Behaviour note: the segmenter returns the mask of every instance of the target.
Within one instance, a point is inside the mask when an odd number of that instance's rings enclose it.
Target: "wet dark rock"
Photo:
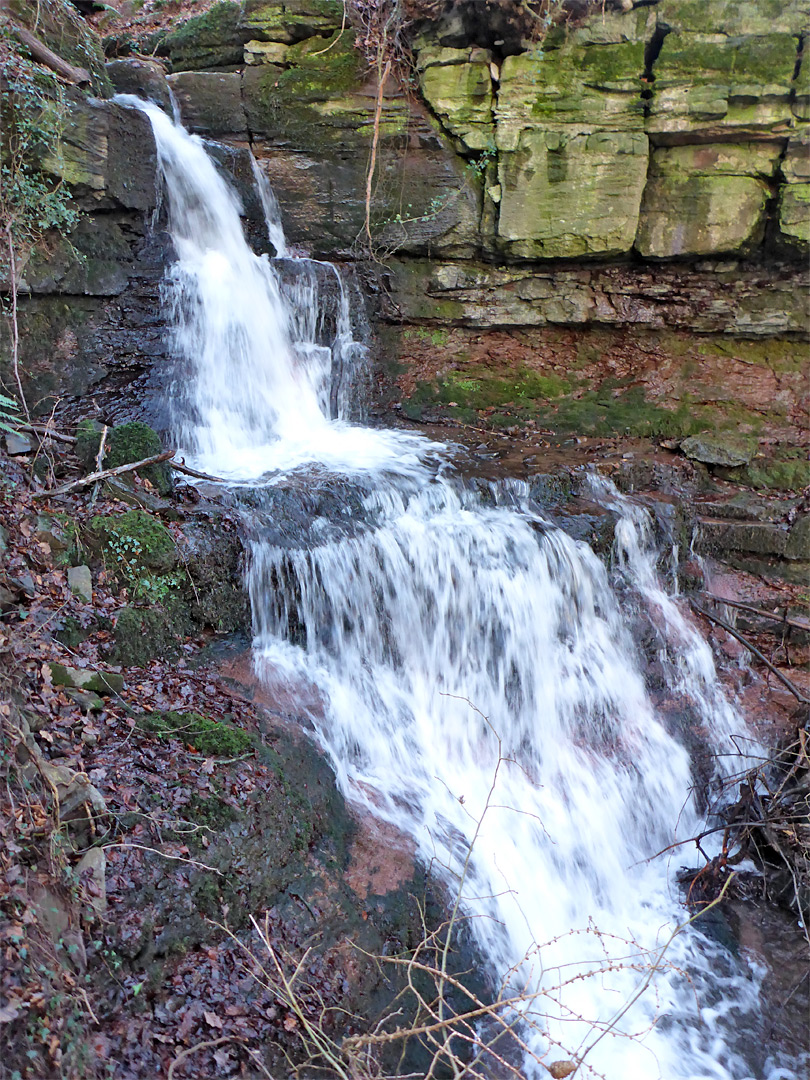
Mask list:
[[[786,541],[784,553],[786,559],[810,561],[810,514],[802,513],[791,527]]]
[[[171,115],[171,101],[166,82],[166,70],[160,62],[141,58],[126,58],[109,61],[106,66],[107,74],[116,92],[122,94],[132,94],[153,102]]]
[[[717,552],[738,552],[762,555],[785,556],[788,533],[787,526],[763,522],[716,520],[700,518],[700,531],[695,550],[706,553]]]
[[[168,81],[177,99],[184,125],[204,136],[217,137],[225,135],[247,138],[247,122],[242,100],[242,75],[238,72],[199,72],[185,71],[170,76]]]

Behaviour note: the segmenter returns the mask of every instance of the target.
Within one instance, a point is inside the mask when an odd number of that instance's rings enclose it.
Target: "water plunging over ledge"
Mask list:
[[[757,983],[745,964],[691,927],[673,939],[648,992],[638,995],[675,927],[686,918],[672,874],[685,855],[653,857],[662,849],[699,831],[688,752],[652,706],[628,626],[627,605],[646,611],[657,632],[670,689],[688,701],[714,751],[725,751],[743,724],[719,688],[708,648],[658,581],[647,513],[599,481],[595,495],[618,513],[616,581],[589,547],[551,525],[520,483],[496,485],[487,499],[458,482],[449,450],[424,438],[349,424],[346,375],[361,355],[351,336],[344,290],[330,343],[324,345],[319,279],[305,259],[285,287],[272,260],[252,254],[244,239],[237,198],[203,147],[153,105],[125,98],[148,114],[153,125],[177,260],[166,274],[165,301],[179,372],[173,391],[173,421],[180,443],[200,467],[252,489],[250,583],[257,669],[315,686],[321,705],[310,718],[348,799],[408,832],[454,896],[460,885],[462,909],[503,993],[536,995],[522,1007],[525,1076],[548,1075],[535,1059],[578,1058],[594,1043],[578,1075],[743,1080],[767,1069],[739,1032],[757,1032]],[[285,545],[263,524],[261,488],[289,483],[328,487],[333,477],[354,494]],[[792,1074],[772,1065],[771,1080]]]

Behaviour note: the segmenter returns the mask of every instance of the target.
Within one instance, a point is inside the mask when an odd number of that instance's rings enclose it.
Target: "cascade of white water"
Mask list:
[[[313,289],[295,312],[282,298],[280,280],[271,260],[255,255],[246,243],[241,223],[239,199],[206,152],[203,141],[172,122],[156,105],[136,97],[120,96],[117,100],[146,112],[152,124],[168,206],[169,229],[177,257],[166,278],[164,297],[176,356],[184,362],[172,388],[173,424],[181,447],[203,470],[238,479],[253,479],[273,471],[318,462],[337,470],[360,471],[386,466],[406,472],[418,465],[423,440],[398,438],[329,419],[335,350],[302,335],[301,328],[319,326],[318,293]],[[335,343],[340,356],[347,352],[340,325]]]
[[[258,669],[317,686],[320,703],[310,719],[348,797],[408,833],[452,891],[458,888],[475,937],[507,993],[522,989],[526,1076],[546,1075],[534,1057],[580,1056],[610,1024],[581,1067],[611,1077],[740,1080],[754,1075],[736,1038],[735,1025],[755,1023],[756,987],[746,968],[690,927],[676,937],[660,965],[660,951],[684,916],[662,849],[699,828],[687,752],[654,712],[619,602],[604,567],[589,548],[548,524],[518,485],[490,506],[429,463],[434,445],[394,432],[373,432],[333,419],[334,348],[315,354],[319,317],[317,280],[310,266],[282,288],[269,260],[256,259],[243,240],[236,198],[206,156],[204,145],[140,102],[154,124],[178,261],[168,274],[167,301],[178,354],[190,368],[183,437],[211,470],[245,479],[316,461],[328,472],[365,474],[364,507],[350,531],[325,526],[315,547],[283,549],[263,540],[256,524],[249,576]],[[695,702],[718,747],[740,723],[719,689],[709,652],[658,583],[644,515],[603,488],[618,510],[617,549],[626,577],[665,627],[674,683]],[[348,314],[337,317],[346,363],[350,363]],[[635,998],[652,977],[652,991]]]
[[[252,153],[250,157],[255,186],[258,192],[264,215],[269,240],[275,249],[276,257],[283,257],[287,255],[287,247],[280,215],[280,210],[275,194],[267,178]]]

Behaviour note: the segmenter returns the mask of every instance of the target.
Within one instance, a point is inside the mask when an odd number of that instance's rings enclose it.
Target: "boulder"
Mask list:
[[[67,572],[67,580],[70,591],[86,603],[92,603],[93,596],[92,579],[90,569],[85,565],[70,567]]]
[[[163,450],[163,445],[159,435],[148,425],[140,421],[132,421],[116,426],[109,432],[104,462],[105,468],[112,468],[146,459],[160,454]],[[165,462],[145,467],[140,474],[149,480],[162,495],[168,494],[172,487],[172,477],[170,468]]]
[[[756,450],[756,441],[742,439],[732,436],[703,434],[687,437],[680,444],[681,449],[688,458],[708,464],[730,467],[745,465],[752,459]]]
[[[167,84],[165,67],[158,61],[132,57],[109,61],[106,66],[106,70],[112,84],[117,93],[139,96],[156,104],[170,115],[172,111],[171,99]]]
[[[28,454],[32,452],[34,448],[34,438],[21,432],[5,432],[4,438],[6,453],[10,456],[19,456]]]
[[[105,696],[112,694],[120,694],[124,687],[124,678],[119,674],[114,672],[92,671],[88,669],[79,669],[52,662],[48,666],[53,685],[77,689]]]
[[[210,72],[184,71],[169,77],[168,81],[176,97],[183,122],[189,128],[204,135],[211,136],[231,135],[246,138],[246,117],[242,102],[242,75],[238,72]]]

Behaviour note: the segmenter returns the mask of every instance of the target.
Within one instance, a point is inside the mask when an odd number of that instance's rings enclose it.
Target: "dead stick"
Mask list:
[[[727,622],[718,616],[710,613],[701,607],[693,600],[691,605],[697,612],[723,628],[734,637],[759,659],[796,698],[802,704],[810,704],[810,700],[803,695],[791,680],[782,674],[763,654],[759,649]]]
[[[719,597],[709,593],[705,593],[706,598],[718,604],[726,605],[741,610],[762,616],[764,618],[779,622],[798,629],[810,630],[810,622],[788,618],[787,614],[782,615],[775,613],[769,612],[753,605],[740,602]]]
[[[96,458],[96,468],[98,472],[102,469],[103,461],[105,454],[105,447],[108,431],[108,427],[105,423],[102,433]],[[96,481],[94,485],[89,504],[90,508],[94,507],[100,488],[100,481]]]
[[[22,430],[29,431],[37,435],[72,444],[76,443],[76,437],[72,436],[53,430],[49,426],[16,422],[14,426]]]
[[[222,483],[228,482],[222,478],[203,473],[188,466],[183,462],[178,462],[172,459],[169,463],[171,468],[184,474],[200,479]]]
[[[183,1061],[191,1055],[203,1049],[210,1049],[228,1042],[242,1042],[243,1040],[238,1036],[224,1036],[214,1040],[207,1040],[196,1044],[178,1054],[170,1065],[167,1075],[167,1080],[172,1080],[175,1071],[178,1066]]]
[[[169,450],[142,460],[91,474],[81,479],[51,490],[34,493],[34,498],[43,498],[65,494],[74,490],[89,486],[97,481],[129,472],[166,461],[172,457],[175,451]]]

